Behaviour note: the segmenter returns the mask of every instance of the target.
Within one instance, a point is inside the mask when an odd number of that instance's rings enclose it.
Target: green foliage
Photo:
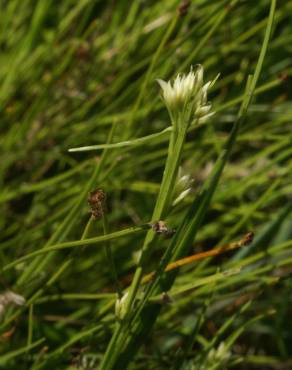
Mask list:
[[[26,298],[26,305],[8,304],[0,293],[1,333],[0,367],[7,369],[107,369],[259,369],[288,367],[292,357],[291,342],[292,325],[290,321],[292,244],[291,159],[291,93],[289,83],[292,72],[290,56],[292,1],[270,1],[218,0],[177,1],[62,1],[2,0],[0,4],[0,60],[1,152],[0,173],[1,277],[2,293],[12,291]],[[210,91],[209,99],[216,114],[204,123],[189,126],[187,132],[177,140],[155,79],[167,80],[199,63],[205,67],[204,80],[208,81],[220,76]],[[255,237],[250,246],[180,267],[173,272],[162,273],[167,264],[187,255],[204,251],[241,239],[249,231],[254,231]],[[192,191],[173,207],[174,181],[180,163],[180,172],[193,178]],[[87,194],[96,189],[102,189],[107,195],[100,220],[91,217]],[[154,234],[152,224],[161,217],[171,229],[176,229],[175,235]],[[114,313],[119,287],[130,296],[120,317]],[[142,276],[153,271],[157,274],[148,284],[143,284]],[[73,152],[68,149],[95,146],[94,150]]]

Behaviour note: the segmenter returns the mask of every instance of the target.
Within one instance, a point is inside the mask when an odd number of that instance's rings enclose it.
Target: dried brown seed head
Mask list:
[[[89,203],[91,213],[93,218],[98,219],[102,217],[104,213],[105,209],[106,196],[105,192],[101,189],[97,189],[95,190],[90,192],[88,198],[88,205]]]
[[[174,229],[169,228],[165,222],[160,220],[160,221],[155,222],[150,226],[152,226],[152,230],[158,234],[163,234],[169,237],[173,235],[174,235],[175,231]]]
[[[180,16],[184,16],[187,15],[189,9],[190,3],[190,1],[188,0],[182,0],[182,1],[179,6],[178,9],[179,14]]]
[[[253,240],[254,236],[254,233],[252,232],[248,232],[245,236],[244,238],[243,245],[246,245],[244,246],[251,244]]]

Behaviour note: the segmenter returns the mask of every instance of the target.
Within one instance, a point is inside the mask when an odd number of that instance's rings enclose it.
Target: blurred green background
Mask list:
[[[131,140],[158,132],[170,126],[168,115],[161,98],[156,78],[168,79],[198,63],[204,65],[206,82],[221,73],[209,97],[216,113],[212,119],[189,133],[185,147],[181,171],[193,178],[193,192],[174,208],[167,221],[174,228],[178,227],[186,210],[210,172],[228,137],[243,97],[248,74],[254,73],[267,24],[270,2],[266,0],[250,1],[198,0],[181,2],[176,0],[143,1],[1,0],[0,5],[0,132],[1,148],[0,179],[1,273],[2,291],[13,290],[34,303],[21,308],[9,307],[2,316],[1,365],[6,369],[58,369],[73,368],[96,369],[109,341],[115,319],[111,300],[114,292],[103,249],[97,246],[57,251],[26,260],[5,271],[5,266],[27,254],[62,242],[80,240],[89,217],[88,192],[101,187],[107,194],[107,214],[110,232],[150,222],[164,167],[168,143],[166,136],[136,146],[69,154],[68,148],[107,143],[112,132],[111,142]],[[195,253],[239,239],[248,231],[255,231],[255,239],[251,246],[208,262],[184,267],[180,272],[175,288],[183,288],[197,279],[231,268],[242,268],[240,273],[181,295],[164,309],[149,339],[130,366],[134,369],[169,369],[189,334],[196,328],[194,343],[184,365],[184,369],[288,369],[292,367],[291,275],[292,251],[292,177],[291,84],[292,62],[292,0],[278,1],[272,36],[254,98],[236,144],[193,248]],[[125,285],[134,269],[144,235],[137,233],[113,241],[112,246],[120,281]],[[169,240],[163,238],[148,267],[151,272]],[[98,220],[89,231],[89,237],[103,235],[102,223]],[[99,293],[111,293],[104,300]]]

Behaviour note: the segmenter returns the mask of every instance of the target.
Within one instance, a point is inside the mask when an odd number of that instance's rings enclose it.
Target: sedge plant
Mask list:
[[[275,10],[275,0],[260,0],[255,4],[239,1],[162,1],[149,3],[120,1],[116,2],[65,1],[57,3],[12,0],[1,5],[3,25],[1,35],[1,147],[3,151],[1,166],[1,285],[1,366],[6,369],[50,369],[54,368],[115,369],[169,369],[174,370],[238,368],[288,367],[291,356],[289,314],[291,283],[291,122],[289,79],[292,73],[289,55],[290,36],[291,0],[280,2]],[[213,87],[212,108],[217,115],[209,121],[211,110],[207,98],[196,102],[201,66],[188,67],[195,62],[202,63],[211,77],[220,72],[220,79]],[[101,220],[89,218],[88,193],[102,188],[108,196],[108,211]],[[172,81],[157,80],[162,92],[160,100],[154,77],[175,76]],[[255,237],[250,246],[243,246],[248,231],[254,231]],[[275,31],[266,54],[274,17]],[[166,106],[172,124],[167,126]],[[175,77],[177,71],[191,72]],[[262,34],[266,28],[266,36],[262,44]],[[271,3],[270,17],[267,9]],[[206,89],[207,96],[212,83]]]
[[[143,294],[141,302],[134,307],[135,301],[143,276],[144,267],[151,252],[151,245],[156,237],[153,231],[149,231],[146,235],[142,249],[141,256],[131,285],[126,295],[119,300],[117,306],[119,316],[115,330],[100,367],[104,370],[126,368],[130,360],[149,333],[161,309],[161,304],[149,305],[147,301],[151,296],[170,289],[175,279],[176,271],[165,278],[163,273],[169,262],[182,257],[187,251],[189,244],[196,234],[203,219],[218,182],[236,139],[238,132],[247,112],[260,74],[271,34],[276,2],[271,1],[269,20],[254,76],[249,76],[246,88],[246,93],[230,136],[223,151],[218,159],[209,179],[204,185],[199,195],[195,200],[186,215],[175,237],[170,244],[161,260],[155,275]],[[171,204],[172,196],[184,142],[188,129],[193,121],[197,122],[200,118],[206,120],[210,115],[211,104],[207,104],[207,90],[216,80],[203,85],[203,70],[200,65],[195,74],[191,71],[187,76],[177,76],[174,83],[158,80],[163,92],[163,98],[170,115],[173,128],[169,143],[168,155],[160,189],[152,217],[153,220],[164,218]]]
[[[215,82],[217,78],[204,84],[203,78],[204,74],[203,66],[197,65],[195,71],[192,68],[188,74],[178,74],[173,82],[159,79],[157,80],[162,90],[162,98],[167,108],[170,117],[172,130],[170,134],[168,152],[165,167],[161,184],[152,216],[152,221],[155,222],[166,218],[171,206],[173,199],[175,185],[177,181],[179,168],[185,141],[188,130],[191,126],[200,122],[204,122],[215,113],[211,112],[211,105],[207,99],[208,90]],[[116,311],[119,315],[116,329],[103,361],[101,368],[107,368],[107,361],[113,362],[115,358],[114,354],[119,352],[119,345],[124,343],[123,336],[127,335],[128,324],[131,320],[131,315],[147,263],[150,257],[153,244],[156,235],[154,230],[149,230],[146,235],[141,252],[141,256],[138,263],[131,285],[123,297],[119,298],[116,305]]]

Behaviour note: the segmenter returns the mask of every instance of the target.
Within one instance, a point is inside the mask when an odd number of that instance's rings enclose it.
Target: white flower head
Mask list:
[[[191,120],[195,119],[200,120],[209,114],[211,108],[211,104],[207,102],[207,95],[208,89],[212,86],[215,81],[210,81],[203,85],[203,77],[204,71],[202,65],[197,65],[195,73],[192,68],[188,74],[178,74],[173,82],[169,81],[167,82],[163,80],[159,79],[157,81],[162,89],[162,96],[171,115],[174,116],[178,113],[189,113]]]
[[[194,181],[190,174],[183,174],[182,168],[180,166],[179,169],[177,179],[174,190],[175,198],[173,202],[173,206],[177,205],[180,202],[189,194],[192,192],[193,188],[193,183]]]
[[[185,103],[189,100],[194,90],[194,88],[196,77],[195,73],[191,70],[187,75],[183,74],[184,75],[178,74],[177,77],[174,79],[173,84],[170,81],[166,82],[160,79],[157,80],[160,85],[162,89],[162,93],[164,101],[170,109],[179,108],[183,107]]]
[[[221,342],[218,347],[219,348],[212,348],[209,352],[207,356],[207,364],[210,365],[221,363],[222,365],[227,363],[231,356],[231,353],[228,346],[226,346],[224,342]]]
[[[121,298],[117,298],[115,305],[115,311],[116,317],[120,318],[118,319],[122,319],[125,317],[126,311],[126,302],[128,298],[128,292],[126,292]]]
[[[24,305],[25,303],[25,298],[22,296],[11,291],[6,291],[0,295],[0,304],[3,305],[15,304],[16,305]]]
[[[1,319],[5,312],[7,307],[10,305],[16,305],[21,306],[25,304],[25,298],[22,296],[11,291],[7,291],[1,294],[0,295],[0,319]]]

